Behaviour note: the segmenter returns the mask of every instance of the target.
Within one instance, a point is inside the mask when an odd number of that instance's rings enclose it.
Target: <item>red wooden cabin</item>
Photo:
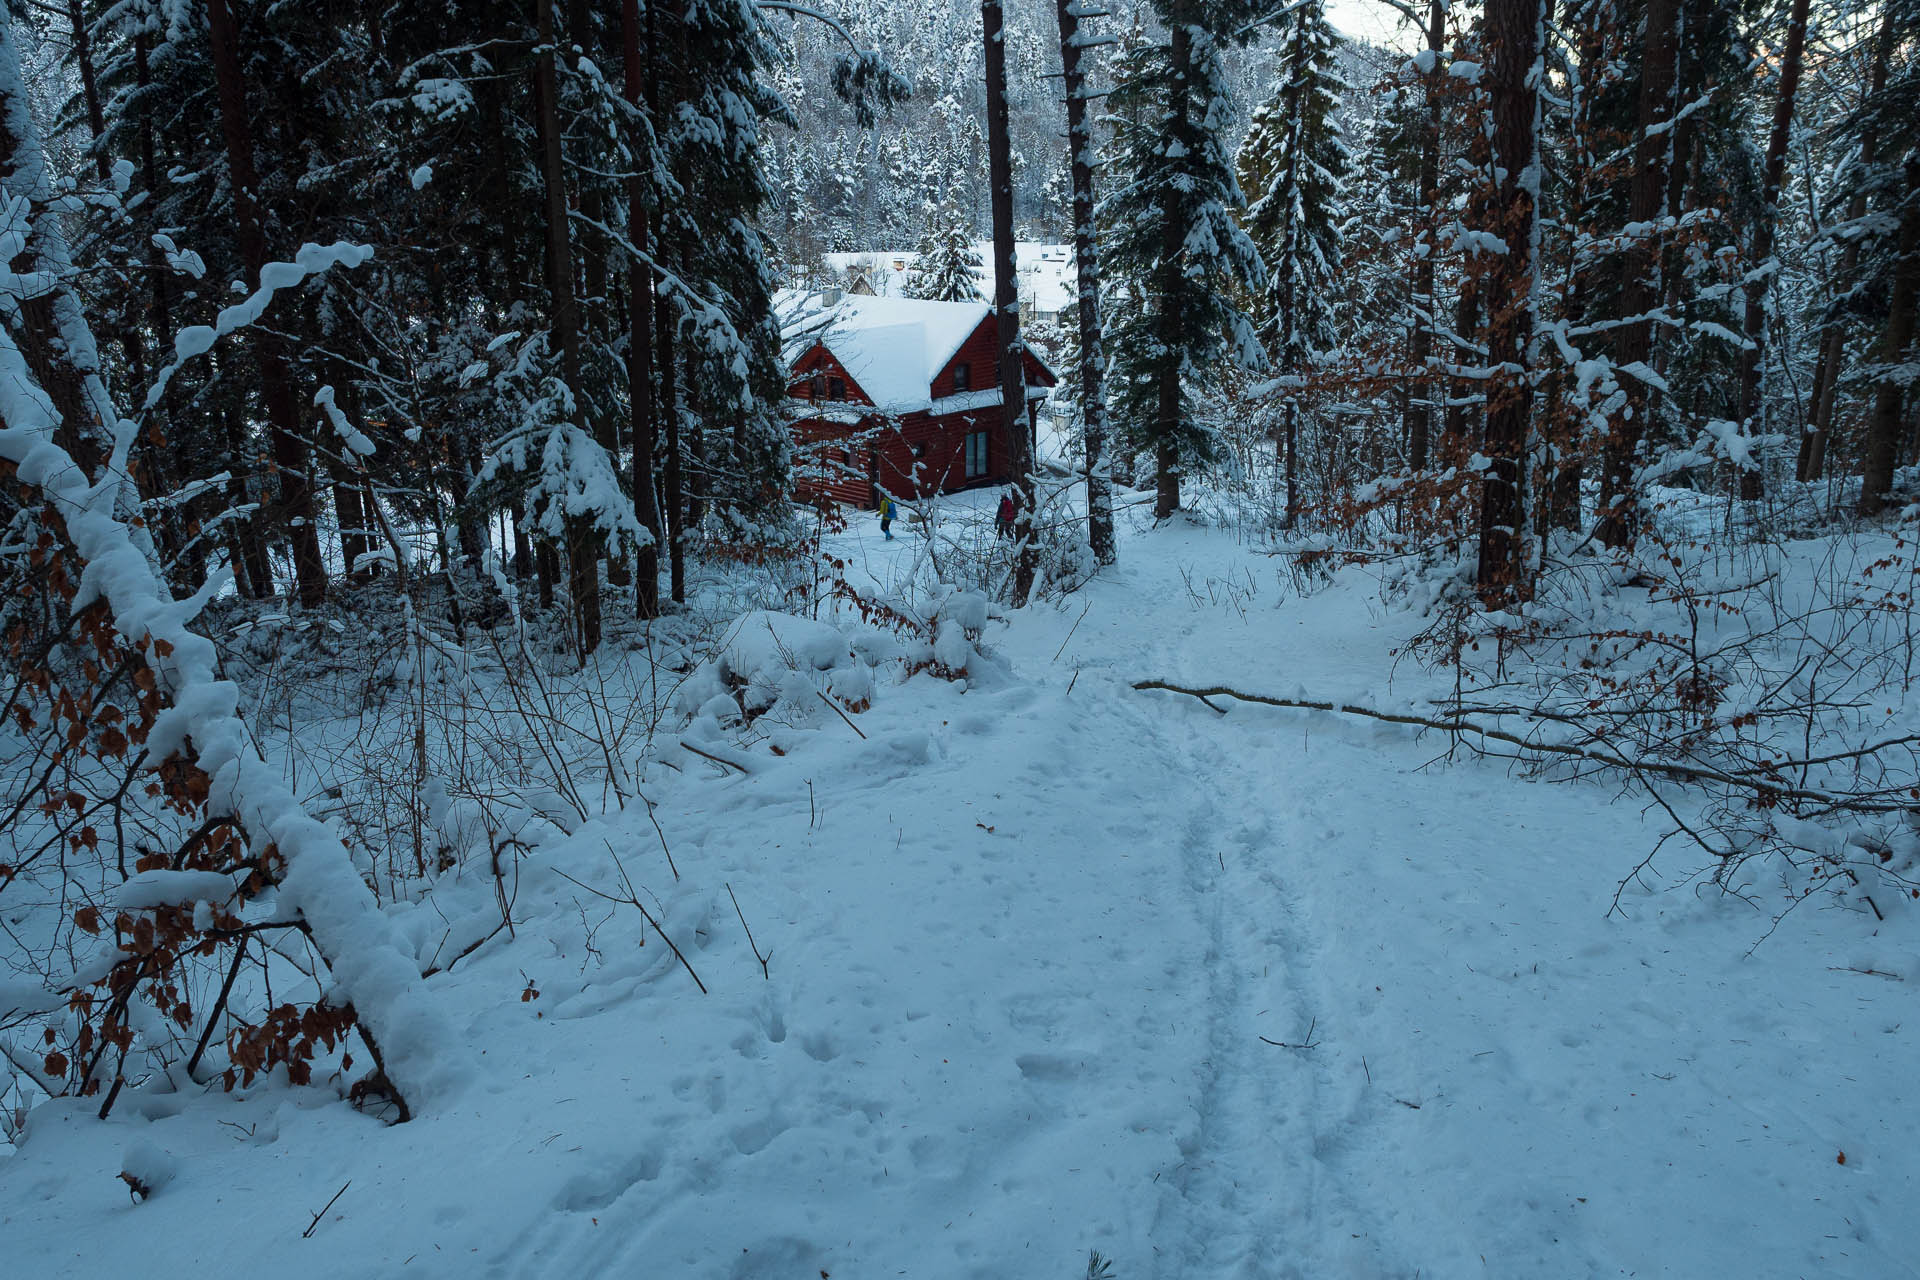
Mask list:
[[[996,327],[990,305],[865,296],[832,299],[791,295],[782,299],[792,398],[798,408],[792,425],[801,456],[800,489],[864,507],[875,506],[881,492],[906,499],[1011,481],[1007,441],[1002,430]],[[1027,428],[1036,431],[1037,407],[1058,379],[1029,352],[1024,355]]]

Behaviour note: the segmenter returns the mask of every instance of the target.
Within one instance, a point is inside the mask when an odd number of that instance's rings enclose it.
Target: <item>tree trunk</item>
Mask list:
[[[1156,484],[1155,519],[1169,518],[1181,504],[1181,465],[1177,443],[1181,422],[1182,396],[1179,361],[1164,358],[1157,385],[1155,461]],[[1158,298],[1156,318],[1159,339],[1165,352],[1179,349],[1184,319],[1179,303],[1181,292],[1179,281],[1181,249],[1187,228],[1179,223],[1177,207],[1163,207],[1161,259],[1156,272]],[[1181,20],[1170,22],[1170,54],[1171,68],[1167,134],[1170,138],[1186,138],[1192,106],[1189,88],[1192,63],[1192,34],[1182,15],[1173,15]]]
[[[1467,402],[1478,392],[1478,385],[1470,378],[1455,377],[1450,380],[1447,410],[1444,466],[1463,465],[1478,436],[1474,415],[1474,406]],[[1475,277],[1468,275],[1461,280],[1455,308],[1454,333],[1461,342],[1469,344],[1480,329],[1482,319],[1479,306],[1480,284]]]
[[[82,0],[68,0],[68,13],[72,30],[72,54],[81,83],[83,100],[91,138],[96,173],[103,185],[111,181],[110,161],[101,146],[105,128],[104,118],[92,56],[89,25],[86,19]]]
[[[684,603],[686,595],[684,544],[685,511],[681,443],[681,417],[676,373],[676,339],[677,317],[671,301],[661,291],[656,291],[654,318],[660,408],[665,424],[665,458],[662,499],[665,509],[671,599],[677,603]]]
[[[547,279],[550,298],[550,325],[559,345],[562,375],[570,393],[573,425],[587,431],[581,352],[581,317],[575,291],[557,85],[553,0],[536,0],[539,50],[535,68],[535,102],[546,219]],[[601,540],[589,519],[574,515],[567,520],[568,577],[575,627],[583,658],[599,646],[601,634],[598,564]]]
[[[269,331],[260,331],[253,341],[260,368],[262,397],[271,429],[272,451],[278,478],[281,515],[289,526],[299,597],[306,607],[317,607],[326,599],[327,577],[316,524],[307,446],[300,434],[300,418],[281,339]],[[258,288],[268,257],[258,197],[259,180],[255,168],[235,29],[226,0],[208,0],[210,51],[216,77],[223,138],[228,158],[236,238],[253,285]]]
[[[1757,434],[1762,418],[1761,373],[1765,339],[1765,301],[1773,256],[1774,236],[1808,24],[1809,0],[1792,0],[1785,45],[1781,58],[1779,87],[1762,179],[1760,206],[1754,230],[1749,278],[1745,286],[1744,334],[1749,344],[1741,356],[1741,412],[1744,429],[1749,436]],[[1751,501],[1761,497],[1764,477],[1756,458],[1753,466],[1740,471],[1741,496]]]
[[[1638,137],[1627,221],[1643,228],[1627,250],[1621,296],[1621,309],[1628,322],[1619,333],[1619,363],[1651,370],[1653,312],[1663,299],[1661,239],[1644,228],[1657,218],[1670,196],[1667,169],[1674,104],[1676,0],[1648,0],[1638,111]],[[1598,539],[1613,550],[1630,546],[1637,531],[1638,519],[1634,477],[1639,449],[1653,397],[1646,381],[1629,369],[1623,379],[1626,409],[1613,423],[1603,453]]]
[[[1530,429],[1532,388],[1529,370],[1533,325],[1532,285],[1537,224],[1537,137],[1539,96],[1532,78],[1540,52],[1545,0],[1490,0],[1485,12],[1490,58],[1494,161],[1500,177],[1492,204],[1493,230],[1507,250],[1494,256],[1485,276],[1489,306],[1489,363],[1496,371],[1491,383],[1483,452],[1487,459],[1483,489],[1476,587],[1488,607],[1501,608],[1528,596],[1523,464]]]
[[[1802,443],[1796,474],[1803,483],[1818,480],[1823,474],[1846,343],[1846,325],[1837,318],[1829,322],[1823,331],[1812,396],[1812,418]],[[1877,98],[1885,89],[1892,49],[1896,41],[1899,6],[1887,4],[1876,36],[1866,100]],[[1836,278],[1843,282],[1851,279],[1858,266],[1861,239],[1852,236],[1847,242]],[[1860,139],[1859,167],[1869,171],[1876,165],[1879,138],[1870,130]],[[1857,189],[1848,200],[1847,220],[1856,222],[1865,216],[1868,205],[1866,192]]]
[[[1094,149],[1087,112],[1086,78],[1081,66],[1080,19],[1087,11],[1080,0],[1056,0],[1068,127],[1069,172],[1071,181],[1077,292],[1076,309],[1080,353],[1081,401],[1087,471],[1088,534],[1090,547],[1098,563],[1109,566],[1117,560],[1108,447],[1099,289],[1098,243],[1094,215]]]
[[[999,383],[1002,400],[1001,424],[1007,443],[1015,506],[1015,555],[1012,602],[1016,608],[1027,604],[1035,577],[1038,557],[1033,525],[1034,508],[1033,447],[1025,397],[1024,349],[1020,341],[1013,219],[1012,164],[1001,0],[983,0],[981,8],[984,34],[990,200],[994,261]]]
[[[1414,382],[1403,411],[1409,469],[1423,471],[1429,466],[1436,396],[1427,368],[1433,351],[1435,300],[1435,258],[1433,238],[1439,219],[1438,192],[1442,122],[1439,89],[1444,77],[1439,64],[1445,37],[1446,0],[1431,0],[1426,34],[1428,51],[1434,56],[1433,68],[1423,76],[1426,116],[1418,180],[1421,206],[1429,223],[1424,230],[1430,251],[1416,258],[1412,305],[1414,313],[1408,360]]]
[[[652,541],[637,549],[635,587],[637,616],[644,620],[659,616],[659,550],[662,532],[653,476],[655,429],[651,329],[656,304],[652,266],[635,260],[629,266],[629,344],[628,359],[633,496],[637,521],[648,531]],[[651,253],[645,136],[637,126],[629,133],[631,173],[627,181],[629,240],[639,253]],[[648,107],[645,97],[647,83],[639,0],[622,0],[624,95],[636,113]]]
[[[239,404],[229,401],[222,411],[229,477],[227,488],[230,512],[229,542],[237,588],[243,596],[262,600],[275,592],[264,544],[262,513],[257,508],[241,516],[242,509],[255,503],[244,479],[253,466],[248,455]]]
[[[660,500],[665,509],[670,596],[675,603],[684,603],[686,596],[684,537],[686,513],[681,435],[682,421],[677,383],[676,348],[677,318],[674,305],[663,290],[656,288],[653,319],[656,347],[654,363],[658,381],[658,415],[665,425],[664,462]],[[661,119],[663,81],[666,73],[661,52],[669,36],[660,30],[659,19],[674,17],[651,2],[646,9],[647,34],[653,65],[648,84],[649,106],[654,120]]]
[[[1905,192],[1888,312],[1876,355],[1876,362],[1890,367],[1906,360],[1914,339],[1916,295],[1920,293],[1920,155],[1909,155],[1904,166]],[[1902,436],[1902,407],[1906,385],[1883,374],[1875,389],[1873,405],[1867,427],[1864,474],[1857,512],[1863,516],[1874,516],[1886,509]]]
[[[364,582],[369,576],[367,569],[359,566],[361,559],[377,545],[371,533],[374,513],[366,508],[359,476],[355,476],[343,453],[341,462],[335,466],[334,499],[342,551],[344,572],[350,582]],[[352,426],[364,432],[365,426],[358,389],[350,380],[350,372],[343,363],[336,363],[333,373],[334,383],[344,400],[343,411]]]

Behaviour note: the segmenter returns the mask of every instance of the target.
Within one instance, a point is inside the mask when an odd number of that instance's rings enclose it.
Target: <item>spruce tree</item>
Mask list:
[[[983,265],[971,241],[971,226],[957,203],[947,202],[935,211],[918,246],[918,257],[909,275],[907,293],[909,297],[939,301],[979,301],[978,274]]]
[[[1256,112],[1237,161],[1239,179],[1251,202],[1246,215],[1247,228],[1268,267],[1268,287],[1261,306],[1260,337],[1284,382],[1280,390],[1280,442],[1284,451],[1286,482],[1286,524],[1291,529],[1297,518],[1298,383],[1316,356],[1333,342],[1333,294],[1341,264],[1345,187],[1351,160],[1333,113],[1343,85],[1334,64],[1340,37],[1328,25],[1322,0],[1306,0],[1280,19],[1277,89]]]
[[[1267,363],[1253,324],[1236,305],[1235,292],[1264,289],[1267,275],[1258,250],[1233,217],[1244,204],[1224,136],[1234,113],[1224,55],[1230,45],[1244,42],[1258,6],[1239,0],[1156,0],[1156,11],[1167,31],[1166,44],[1148,44],[1129,56],[1137,75],[1118,104],[1114,189],[1100,207],[1109,231],[1108,264],[1132,297],[1112,328],[1113,411],[1131,446],[1153,450],[1159,519],[1180,507],[1182,474],[1218,452],[1213,432],[1195,411],[1194,397],[1226,361],[1252,371]]]

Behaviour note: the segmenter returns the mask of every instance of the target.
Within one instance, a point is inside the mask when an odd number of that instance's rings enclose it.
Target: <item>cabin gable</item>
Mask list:
[[[793,363],[789,392],[796,399],[817,402],[825,405],[837,402],[873,406],[874,402],[857,380],[824,344],[816,343]]]
[[[931,397],[936,400],[959,394],[998,390],[1000,386],[998,364],[999,344],[995,317],[990,311],[934,376],[930,389]],[[1028,350],[1023,357],[1027,386],[1051,387],[1057,383],[1057,377]]]

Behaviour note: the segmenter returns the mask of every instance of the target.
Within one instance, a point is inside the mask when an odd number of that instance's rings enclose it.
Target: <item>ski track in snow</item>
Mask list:
[[[1310,980],[1319,948],[1285,879],[1288,861],[1311,855],[1299,818],[1312,804],[1281,775],[1255,776],[1240,751],[1227,748],[1204,707],[1152,705],[1134,693],[1126,708],[1163,760],[1180,761],[1200,799],[1179,845],[1189,908],[1200,923],[1208,1026],[1206,1057],[1195,1065],[1199,1086],[1194,1126],[1180,1141],[1182,1160],[1158,1209],[1154,1235],[1163,1249],[1179,1238],[1185,1246],[1159,1256],[1159,1273],[1171,1277],[1265,1278],[1403,1274],[1402,1268],[1384,1257],[1342,1169],[1344,1155],[1360,1138],[1354,1117],[1324,1114],[1323,1071],[1308,1044],[1325,1016]],[[1142,671],[1168,670],[1197,644],[1198,619],[1149,649]],[[1222,797],[1256,806],[1235,811]]]

